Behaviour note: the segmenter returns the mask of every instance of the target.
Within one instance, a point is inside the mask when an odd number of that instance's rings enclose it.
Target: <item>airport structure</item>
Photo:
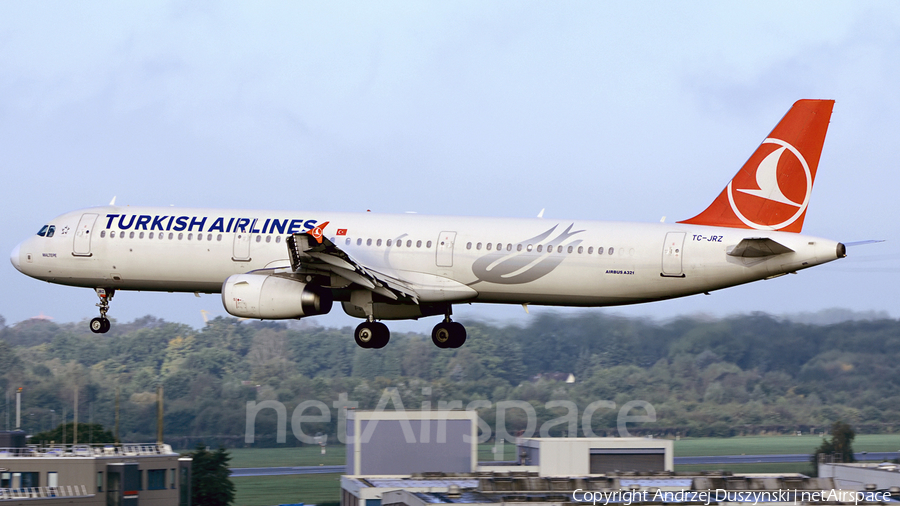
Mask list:
[[[478,434],[477,415],[472,411],[377,412],[351,411],[348,417],[347,474],[341,477],[341,506],[426,506],[436,504],[464,504],[468,506],[498,506],[525,501],[531,506],[556,506],[567,503],[625,504],[672,503],[717,505],[731,503],[778,504],[883,504],[900,496],[900,465],[820,464],[818,478],[795,473],[748,474],[736,475],[727,471],[674,473],[673,440],[647,438],[517,438],[514,460],[478,463],[476,449]]]
[[[0,503],[4,506],[54,506],[64,504],[87,506],[190,506],[191,459],[180,455],[164,444],[131,444],[98,446],[84,445],[56,445],[41,447],[25,444],[24,432],[5,438],[13,443],[0,448]]]
[[[848,463],[834,462],[823,454],[819,456],[818,473],[820,477],[826,477],[832,479],[837,488],[852,490],[886,490],[891,492],[894,498],[900,498],[900,464],[893,462],[884,462]]]
[[[673,471],[673,441],[648,438],[517,438],[514,460],[479,464],[477,459],[478,419],[476,411],[349,411],[347,427],[347,474],[342,477],[342,506],[378,506],[389,501],[461,502],[486,500],[492,497],[500,502],[506,493],[544,494],[551,499],[561,494],[570,496],[578,485],[609,488],[620,483],[610,473],[652,474],[671,478]],[[404,490],[410,494],[451,494],[440,500],[395,496]],[[384,494],[391,491],[392,495],[386,498]]]

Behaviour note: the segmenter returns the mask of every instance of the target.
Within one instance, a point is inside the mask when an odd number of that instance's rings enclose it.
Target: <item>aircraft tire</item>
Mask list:
[[[390,339],[390,332],[388,328],[384,323],[380,322],[373,322],[373,327],[376,331],[376,337],[370,348],[379,349],[385,347],[388,343]]]
[[[103,333],[105,332],[104,328],[107,327],[103,324],[104,319],[97,317],[91,320],[89,324],[90,330],[94,333]]]
[[[467,334],[464,326],[457,322],[442,322],[434,326],[432,333],[432,339],[434,344],[440,348],[459,348],[465,343]]]
[[[106,333],[110,330],[111,326],[111,325],[110,321],[106,318],[101,318],[102,324],[102,328],[99,333]]]
[[[449,322],[448,324],[451,330],[451,342],[448,348],[458,348],[462,346],[465,342],[467,337],[467,333],[465,327],[461,324],[457,322]]]

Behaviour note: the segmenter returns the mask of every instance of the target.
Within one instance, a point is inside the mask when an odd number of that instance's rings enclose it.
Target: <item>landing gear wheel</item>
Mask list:
[[[358,345],[363,348],[372,348],[377,349],[382,348],[388,344],[390,337],[390,332],[386,325],[380,322],[370,322],[366,321],[357,326],[354,335],[355,340]]]
[[[438,324],[434,327],[432,334],[433,343],[440,348],[459,348],[465,343],[467,335],[466,331],[463,325],[457,322],[446,321]]]
[[[97,333],[105,333],[109,331],[111,325],[108,319],[98,317],[94,318],[90,321],[90,328],[92,332]]]
[[[105,333],[109,331],[111,327],[111,324],[106,316],[109,309],[109,302],[113,297],[115,293],[115,289],[95,288],[95,292],[100,299],[100,303],[96,304],[100,311],[100,317],[91,319],[89,326],[92,332],[97,333]]]

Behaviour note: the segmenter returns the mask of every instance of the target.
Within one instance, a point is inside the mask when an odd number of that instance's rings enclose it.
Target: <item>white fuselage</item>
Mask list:
[[[286,237],[328,222],[324,235],[355,260],[382,273],[434,289],[421,291],[420,302],[479,302],[585,306],[603,306],[639,303],[701,293],[775,276],[835,260],[842,256],[838,242],[791,233],[679,224],[610,222],[571,220],[458,217],[399,214],[263,211],[105,206],[80,210],[62,215],[49,222],[56,229],[52,237],[33,236],[17,246],[10,258],[18,270],[32,277],[59,284],[95,288],[218,293],[229,276],[261,269],[290,266]],[[794,251],[761,258],[736,257],[726,254],[745,238],[769,238]]]

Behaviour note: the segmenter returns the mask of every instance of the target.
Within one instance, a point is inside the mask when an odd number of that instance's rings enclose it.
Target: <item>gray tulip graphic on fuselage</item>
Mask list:
[[[482,281],[503,284],[522,284],[537,280],[554,270],[567,256],[558,250],[560,246],[577,246],[582,242],[580,239],[566,243],[566,241],[583,230],[571,232],[574,224],[570,224],[566,229],[553,239],[548,239],[559,226],[558,224],[539,235],[520,242],[512,246],[512,251],[499,250],[481,257],[475,261],[472,267],[473,274],[479,279],[474,284]],[[537,251],[538,245],[542,246],[543,252]]]

